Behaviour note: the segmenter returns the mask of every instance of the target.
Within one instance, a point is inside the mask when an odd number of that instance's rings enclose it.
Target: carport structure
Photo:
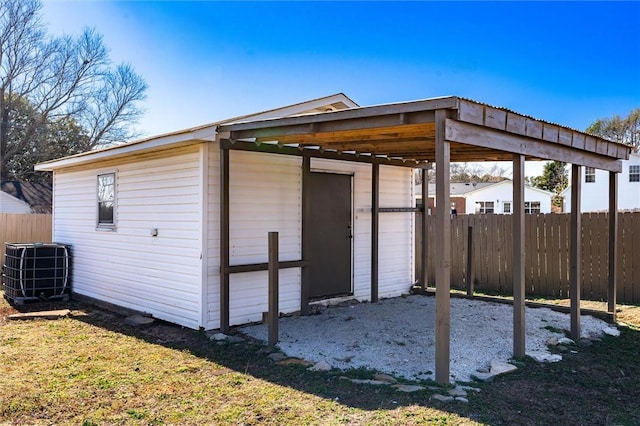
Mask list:
[[[450,346],[450,274],[451,263],[449,162],[490,161],[511,161],[513,165],[513,344],[513,357],[525,356],[524,201],[524,160],[556,160],[572,164],[572,178],[570,256],[571,335],[576,339],[580,334],[580,265],[581,223],[579,210],[581,190],[581,168],[586,166],[609,171],[609,212],[617,212],[617,176],[622,168],[620,160],[629,158],[630,147],[562,126],[463,98],[450,96],[416,101],[357,108],[332,112],[218,126],[221,154],[221,206],[228,205],[229,183],[229,150],[254,150],[302,156],[302,218],[303,222],[302,245],[303,262],[310,262],[304,228],[310,216],[305,189],[310,173],[310,157],[318,157],[372,163],[371,227],[371,300],[377,302],[379,213],[383,210],[379,205],[379,166],[384,163],[421,169],[425,179],[427,169],[435,163],[436,177],[435,249],[436,293],[435,333],[436,337],[436,381],[445,384],[449,382]],[[225,325],[224,314],[228,313],[229,225],[228,209],[221,208],[221,324]],[[615,314],[617,214],[609,214],[609,272],[608,311]],[[304,315],[308,310],[308,293],[305,289],[305,268],[303,263],[301,310]],[[423,249],[422,284],[426,288],[426,245]],[[423,185],[423,199],[428,199],[427,185]]]

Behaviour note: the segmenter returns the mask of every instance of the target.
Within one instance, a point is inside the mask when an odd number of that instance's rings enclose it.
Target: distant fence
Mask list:
[[[453,216],[451,224],[452,244],[451,288],[466,289],[468,227],[472,227],[472,259],[475,290],[508,295],[512,294],[512,215],[477,214]],[[527,297],[569,298],[569,214],[527,214],[525,218],[525,280]],[[608,281],[608,213],[582,213],[582,232],[581,265],[582,271],[581,298],[588,300],[606,300]],[[621,303],[640,304],[640,211],[618,214],[617,302]],[[428,280],[429,284],[435,283],[434,257],[435,250],[433,230],[435,217],[430,216],[427,221],[429,239],[428,244]],[[422,234],[420,213],[416,213],[416,271],[419,278],[422,263],[421,246]]]
[[[5,242],[50,242],[52,238],[52,216],[49,214],[16,214],[0,213],[0,243],[1,245],[0,252],[2,256],[0,264],[4,264]]]

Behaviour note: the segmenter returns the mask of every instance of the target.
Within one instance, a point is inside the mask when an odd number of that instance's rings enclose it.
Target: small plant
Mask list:
[[[146,417],[146,413],[143,411],[139,411],[134,409],[130,409],[125,412],[129,415],[129,416],[137,420],[141,420],[145,418]]]

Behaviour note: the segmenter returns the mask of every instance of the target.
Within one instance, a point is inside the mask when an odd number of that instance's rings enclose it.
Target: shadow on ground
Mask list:
[[[636,329],[621,326],[621,337],[606,337],[599,343],[566,351],[562,362],[551,364],[539,364],[526,359],[518,361],[520,368],[515,373],[497,378],[490,384],[472,384],[482,390],[478,393],[469,392],[469,403],[455,401],[443,403],[430,398],[435,393],[445,394],[447,390],[432,383],[422,383],[432,388],[412,393],[403,393],[387,386],[360,385],[339,378],[344,375],[354,378],[371,378],[373,372],[361,370],[345,372],[313,372],[301,365],[277,365],[267,356],[273,349],[253,340],[236,343],[211,341],[204,332],[191,330],[159,321],[143,326],[125,325],[123,316],[78,302],[65,304],[47,304],[46,309],[70,308],[74,319],[118,333],[122,333],[150,343],[189,353],[238,372],[303,392],[338,401],[344,405],[365,410],[392,410],[402,406],[432,407],[462,416],[474,421],[492,425],[511,424],[533,425],[540,424],[594,425],[615,424],[640,424],[640,408],[637,403],[640,393],[640,365],[637,361],[640,351],[640,332]],[[20,310],[34,310],[33,305]],[[2,317],[9,312],[4,309]]]

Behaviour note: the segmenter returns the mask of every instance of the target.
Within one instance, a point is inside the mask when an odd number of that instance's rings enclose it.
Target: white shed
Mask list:
[[[319,213],[310,224],[303,224],[303,157],[300,150],[269,144],[251,144],[245,149],[221,149],[217,125],[347,109],[358,106],[342,93],[273,110],[39,164],[36,170],[53,172],[54,190],[53,240],[73,246],[73,293],[148,313],[155,317],[192,328],[212,329],[258,321],[268,309],[267,284],[268,232],[279,231],[280,285],[280,312],[289,313],[302,310],[309,300],[356,298],[371,301],[372,160],[345,153],[317,153],[310,159],[312,208]],[[396,296],[408,291],[414,281],[413,272],[414,220],[412,212],[413,190],[413,169],[399,162],[379,160],[379,202],[384,206],[407,210],[380,218],[379,293],[373,298]],[[221,209],[228,205],[229,230],[228,295],[221,284]],[[303,233],[316,234],[312,243],[313,268],[308,294],[301,294]],[[228,176],[228,198],[223,201],[219,183]],[[226,164],[221,151],[230,156]]]
[[[260,319],[267,306],[267,232],[278,231],[281,236],[279,271],[281,311],[308,313],[310,300],[346,297],[372,300],[402,294],[413,282],[414,211],[413,168],[421,168],[424,181],[430,163],[435,163],[436,177],[435,248],[436,307],[434,316],[436,381],[449,384],[450,344],[450,314],[451,242],[449,166],[452,161],[512,161],[514,173],[512,239],[514,255],[512,261],[514,304],[513,333],[515,358],[525,356],[525,277],[524,160],[579,161],[572,168],[591,167],[612,171],[610,203],[615,205],[620,159],[628,159],[630,147],[501,108],[454,96],[357,108],[346,96],[340,94],[281,109],[281,119],[277,110],[182,131],[107,149],[61,159],[37,166],[37,170],[54,172],[54,238],[73,245],[75,292],[146,312],[189,327],[222,328]],[[580,337],[579,274],[570,274],[571,338]],[[570,244],[580,245],[579,216],[571,214]],[[615,295],[615,264],[609,264],[611,294]],[[580,265],[580,250],[570,251],[570,265]],[[609,234],[609,252],[615,254],[617,234]],[[422,262],[420,285],[426,287],[426,262]],[[427,215],[422,215],[423,237],[428,233]],[[608,215],[611,228],[616,227],[617,215]],[[609,300],[609,311],[615,312],[615,296]],[[576,194],[580,194],[580,182],[572,178]]]

